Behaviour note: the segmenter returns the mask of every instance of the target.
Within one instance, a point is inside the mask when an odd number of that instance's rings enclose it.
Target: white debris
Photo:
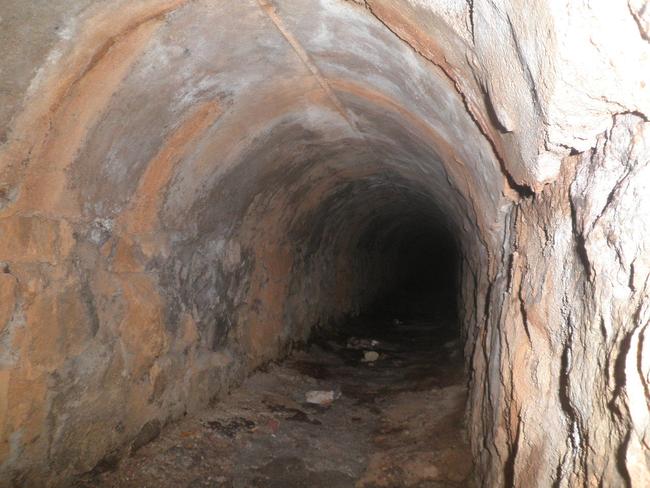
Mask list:
[[[329,406],[332,402],[340,397],[340,393],[332,390],[325,391],[321,390],[313,390],[307,392],[305,396],[307,403],[320,405],[323,406]]]
[[[373,362],[379,359],[379,353],[375,351],[364,351],[364,356],[362,360],[362,362]]]

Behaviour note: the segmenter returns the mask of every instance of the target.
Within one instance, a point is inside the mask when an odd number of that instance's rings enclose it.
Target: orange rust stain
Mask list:
[[[468,111],[475,121],[481,131],[493,144],[498,157],[503,159],[504,153],[498,131],[490,121],[485,107],[481,106],[482,102],[475,100],[471,88],[465,86],[467,78],[471,80],[473,75],[468,71],[467,76],[463,76],[460,69],[451,65],[435,38],[425,33],[417,23],[417,19],[411,20],[393,6],[371,2],[371,10],[380,20],[424,57],[442,70],[464,102]],[[476,86],[473,91],[477,91],[481,89]]]
[[[6,386],[7,391],[5,425],[5,433],[9,434],[21,430],[21,444],[27,445],[34,441],[41,435],[46,415],[44,398],[46,398],[47,389],[45,377],[36,374],[28,367],[10,370]],[[0,444],[0,453],[4,450]]]
[[[117,238],[117,242],[115,245],[114,254],[112,262],[111,270],[117,273],[125,273],[142,272],[145,270],[144,265],[138,255],[137,246],[129,239],[125,237]]]
[[[75,93],[68,98],[53,118],[53,129],[41,152],[37,154],[28,174],[15,209],[39,209],[47,211],[54,209],[75,213],[75,201],[71,198],[62,206],[61,198],[70,193],[65,192],[66,178],[65,170],[73,161],[87,134],[106,107],[111,97],[157,27],[156,23],[152,22],[143,25],[131,34],[112,46],[110,50],[76,86]]]
[[[137,233],[151,232],[157,224],[156,216],[161,204],[164,188],[169,182],[175,166],[186,152],[190,145],[197,140],[222,112],[217,101],[208,101],[196,108],[170,137],[163,147],[151,161],[140,180],[138,189],[131,210],[122,215],[122,220],[128,232]]]
[[[284,80],[279,78],[238,103],[236,112],[224,116],[223,124],[217,132],[204,145],[193,169],[197,181],[204,177],[214,177],[215,167],[221,175],[226,172],[239,162],[238,157],[239,152],[248,147],[251,141],[251,136],[260,132],[272,121],[288,113],[302,111],[307,104],[314,105],[319,105],[332,109],[324,92],[313,77],[307,76],[303,78]]]
[[[131,359],[129,367],[130,373],[136,378],[142,377],[151,367],[156,359],[164,352],[168,342],[164,325],[164,300],[158,291],[153,279],[146,275],[137,273],[120,276],[124,299],[127,304],[127,310],[124,318],[120,326],[120,338]]]
[[[151,21],[159,21],[166,15],[184,4],[188,0],[166,0],[162,2],[158,1],[141,3],[133,2],[121,11],[123,22],[117,21],[117,27],[115,23],[115,12],[110,12],[110,17],[101,19],[105,23],[104,27],[108,29],[108,33],[98,29],[93,33],[95,37],[104,37],[97,40],[97,44],[101,43],[80,71],[74,74],[73,81],[69,84],[72,86],[97,66],[113,47],[140,27]],[[62,101],[60,96],[53,105],[53,110],[57,108]],[[128,14],[124,15],[126,10]]]
[[[423,31],[417,23],[407,18],[399,9],[389,5],[370,1],[370,8],[373,14],[391,30],[403,39],[419,53],[444,71],[448,78],[454,83],[456,83],[459,75],[454,67],[448,63],[443,51],[439,46],[436,40]]]
[[[480,185],[473,182],[472,174],[449,142],[424,120],[411,112],[390,97],[381,92],[353,82],[342,80],[330,80],[330,84],[334,89],[349,93],[400,115],[400,117],[422,133],[433,143],[437,153],[441,158],[447,172],[453,179],[456,186],[464,194],[468,196],[474,210],[476,222],[483,231],[489,231],[489,227],[486,225],[484,215],[476,210],[477,204],[480,209],[482,204],[481,199],[476,196],[476,188],[480,189]]]
[[[79,291],[76,286],[63,282],[58,282],[56,286],[52,286],[36,296],[25,312],[26,325],[21,346],[21,356],[25,361],[30,363],[36,371],[52,371],[61,365],[67,357],[72,357],[82,352],[90,335],[89,325],[90,320]]]
[[[496,157],[506,165],[507,161],[501,133],[491,120],[484,102],[481,87],[472,81],[474,77],[470,68],[466,68],[467,73],[463,74],[460,68],[449,63],[444,51],[434,37],[424,32],[418,24],[417,19],[410,20],[397,9],[392,6],[369,1],[369,6],[374,15],[425,58],[442,70],[445,75],[454,87],[464,104],[467,111],[481,132],[491,144]],[[504,174],[503,179],[503,193],[506,198],[515,201],[519,200],[519,195],[510,185]]]
[[[0,370],[0,465],[8,455],[10,450],[8,438],[5,436],[8,412],[8,400],[10,372],[9,370]]]
[[[105,92],[111,92],[126,70],[140,53],[145,41],[161,23],[165,15],[185,4],[188,0],[147,0],[139,2],[122,1],[105,8],[88,18],[83,29],[70,49],[65,42],[56,48],[69,51],[64,58],[51,67],[46,67],[44,80],[26,102],[25,109],[18,115],[8,142],[0,153],[0,179],[5,190],[19,187],[21,180],[37,166],[41,165],[39,171],[49,171],[56,166],[64,166],[68,163],[47,155],[54,139],[62,146],[70,145],[69,153],[76,151],[79,142],[74,140],[74,136],[87,129],[87,124],[98,118],[108,99]],[[0,215],[16,213],[15,205],[9,205]],[[45,173],[41,187],[55,176]],[[90,90],[91,96],[83,96],[84,90]],[[121,13],[115,17],[116,9]]]
[[[249,304],[240,317],[244,325],[244,340],[248,346],[250,366],[254,367],[278,355],[282,334],[286,325],[284,321],[284,308],[288,293],[290,275],[293,264],[293,253],[289,246],[283,244],[286,230],[283,223],[286,216],[286,201],[288,193],[279,194],[269,202],[259,202],[251,208],[245,217],[241,237],[242,241],[248,243],[255,254],[255,266],[251,274],[251,282],[245,303]]]
[[[15,277],[10,274],[0,271],[0,335],[13,315],[17,296],[17,282]]]
[[[136,1],[128,0],[104,9],[88,20],[84,29],[76,38],[74,45],[65,62],[59,62],[39,92],[39,98],[42,102],[33,106],[31,117],[26,117],[31,121],[40,117],[46,118],[57,111],[63,104],[74,88],[85,76],[102,62],[104,58],[114,46],[121,43],[139,28],[148,23],[162,21],[164,16],[184,5],[189,0],[156,0]]]
[[[15,187],[23,179],[17,202],[4,208],[0,214],[8,215],[27,210],[39,210],[50,213],[75,213],[76,207],[74,196],[65,192],[66,179],[65,170],[74,159],[88,132],[99,118],[130,67],[144,50],[149,39],[161,24],[164,15],[183,4],[185,0],[146,2],[135,5],[125,5],[118,17],[112,9],[88,21],[86,29],[78,37],[73,50],[64,62],[60,61],[39,89],[38,98],[34,96],[16,122],[13,132],[21,138],[12,138],[0,156],[0,169],[6,188]]]
[[[17,216],[0,220],[0,261],[21,262],[44,262],[52,264],[57,264],[61,258],[66,256],[71,249],[72,231],[71,227],[63,221],[36,217],[27,217]]]
[[[190,347],[194,344],[197,344],[200,337],[197,324],[190,313],[184,312],[180,320],[182,333],[181,336],[181,343],[186,347]]]

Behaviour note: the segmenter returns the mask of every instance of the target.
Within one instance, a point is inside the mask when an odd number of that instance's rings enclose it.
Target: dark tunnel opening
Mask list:
[[[472,470],[471,456],[463,434],[467,379],[462,355],[458,310],[460,291],[460,243],[431,196],[418,192],[418,185],[389,184],[367,187],[367,182],[359,181],[351,183],[357,190],[333,194],[347,198],[336,198],[316,215],[325,215],[337,222],[336,229],[350,241],[336,248],[348,251],[351,261],[363,264],[357,274],[367,279],[383,279],[385,287],[366,281],[355,282],[355,286],[377,291],[356,313],[333,326],[316,328],[307,347],[282,364],[308,378],[317,394],[332,394],[332,400],[325,400],[317,406],[335,412],[352,435],[367,428],[374,436],[370,446],[362,442],[342,448],[356,451],[373,450],[376,460],[362,478],[361,486],[467,486]],[[328,479],[317,486],[351,486],[350,481]],[[442,484],[428,485],[433,476],[427,467],[435,459],[436,471],[434,478]],[[327,233],[328,225],[315,220],[317,232]],[[298,474],[295,479],[284,477],[283,482],[304,483]],[[366,200],[366,206],[352,204],[358,197]],[[337,438],[334,442],[337,446],[347,443]],[[309,401],[303,405],[309,413]],[[320,440],[328,435],[316,434]],[[355,227],[357,232],[344,232]]]
[[[359,316],[357,323],[368,321],[385,326],[407,322],[415,322],[429,326],[432,337],[438,336],[443,343],[460,335],[458,319],[458,298],[460,294],[460,239],[454,233],[454,221],[441,210],[436,196],[417,182],[385,170],[367,177],[345,182],[336,187],[317,209],[307,215],[294,230],[293,237],[299,248],[305,251],[306,261],[312,263],[304,269],[313,269],[320,260],[328,261],[323,249],[330,250],[334,255],[334,263],[342,258],[352,272],[338,276],[333,285],[336,290],[347,289],[347,295],[360,297],[355,312],[342,314],[342,320],[336,312],[332,313],[335,323],[344,322],[334,329],[339,333],[349,333],[350,317]],[[318,330],[318,336],[327,335],[330,323],[324,322]],[[299,280],[309,273],[298,273]]]
[[[454,238],[434,224],[416,220],[398,226],[386,239],[382,246],[382,250],[385,254],[379,258],[391,259],[395,261],[395,271],[390,286],[379,299],[363,312],[368,313],[394,315],[397,319],[420,320],[444,320],[450,329],[457,330],[457,303],[459,279],[459,252]]]

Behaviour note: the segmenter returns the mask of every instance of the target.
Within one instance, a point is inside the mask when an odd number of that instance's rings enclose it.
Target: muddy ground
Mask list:
[[[464,487],[469,485],[471,477],[471,456],[465,440],[463,421],[466,390],[461,354],[452,319],[439,313],[426,314],[408,313],[399,318],[385,313],[353,319],[334,337],[317,337],[310,346],[278,364],[272,364],[253,374],[238,390],[199,414],[165,427],[157,438],[103,473],[92,473],[79,480],[76,487],[163,488],[238,488],[257,487],[280,488]],[[310,404],[305,401],[309,391],[334,392],[335,399],[329,404]],[[377,351],[379,358],[369,362],[363,361],[368,351]]]

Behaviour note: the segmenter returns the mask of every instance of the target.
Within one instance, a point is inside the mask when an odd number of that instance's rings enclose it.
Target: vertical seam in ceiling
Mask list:
[[[297,38],[291,33],[268,0],[256,0],[261,9],[269,18],[278,30],[290,45],[303,63],[309,70],[316,79],[334,106],[348,124],[366,143],[370,151],[374,154],[374,151],[357,125],[350,119],[344,106],[334,92],[327,81]]]

